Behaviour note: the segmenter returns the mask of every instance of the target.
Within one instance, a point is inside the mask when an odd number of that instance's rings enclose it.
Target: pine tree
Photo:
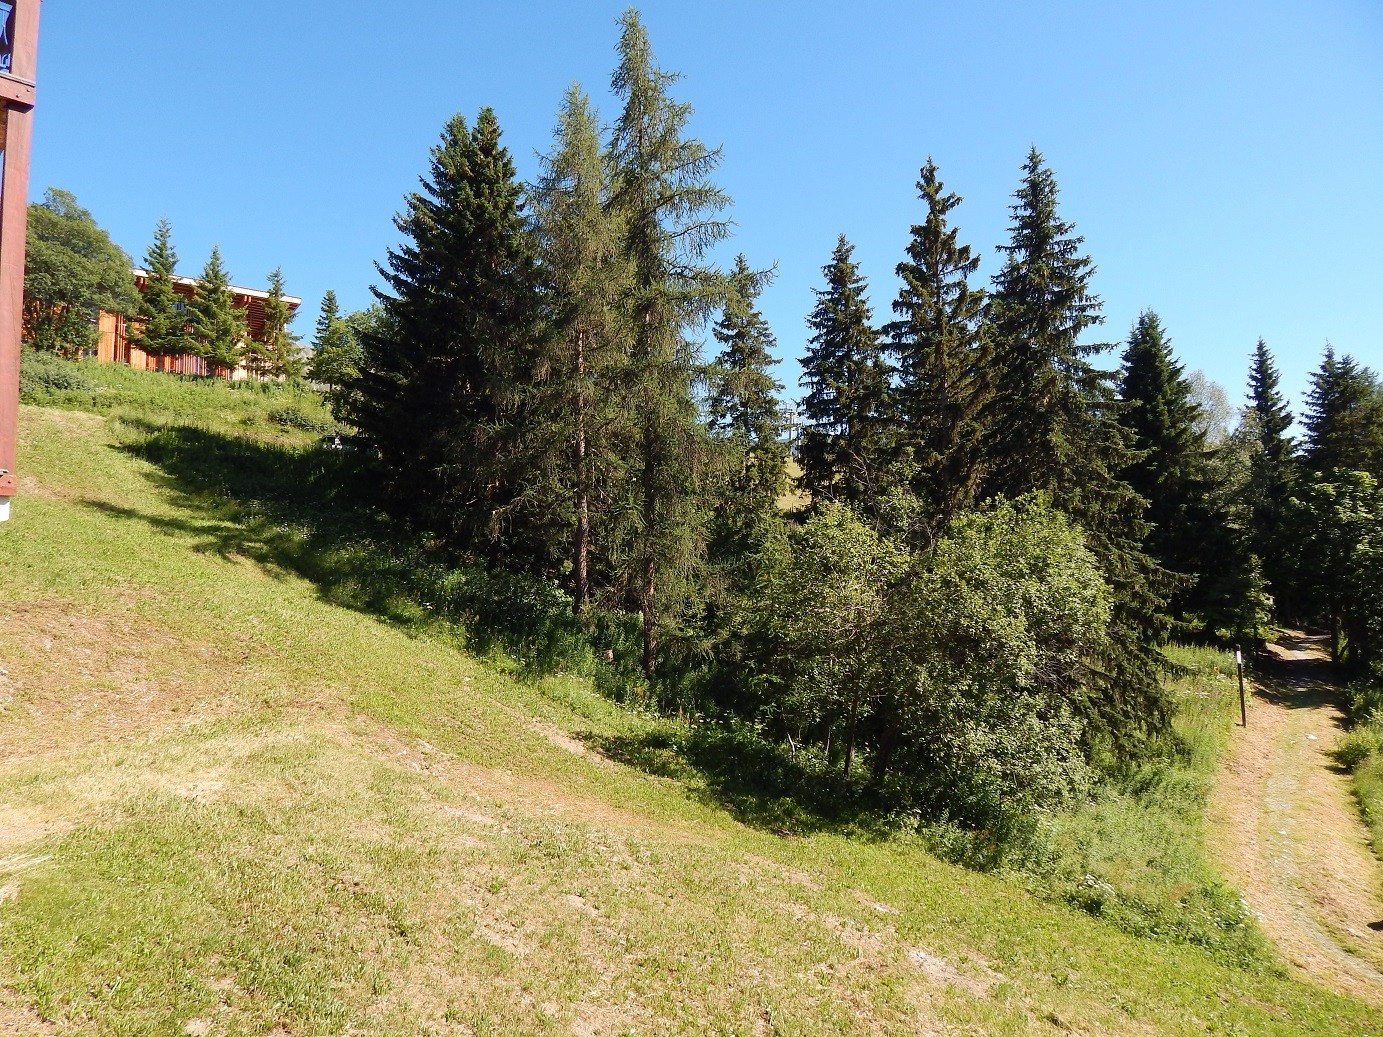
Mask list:
[[[129,327],[129,343],[155,359],[157,366],[162,369],[166,357],[191,352],[193,348],[189,335],[189,315],[179,307],[183,305],[173,283],[178,258],[171,242],[171,227],[167,218],[161,218],[157,225],[153,242],[145,256],[146,278],[135,317]]]
[[[1252,624],[1253,564],[1215,492],[1201,411],[1182,365],[1175,360],[1158,315],[1145,310],[1132,329],[1124,352],[1121,385],[1122,423],[1129,432],[1136,459],[1123,474],[1134,490],[1150,503],[1146,515],[1151,527],[1144,541],[1145,550],[1163,568],[1181,577],[1181,587],[1171,595],[1170,610],[1174,619],[1184,623],[1194,619],[1210,634],[1221,628],[1237,631]]]
[[[1249,406],[1245,417],[1253,426],[1254,435],[1246,489],[1250,548],[1259,561],[1280,616],[1291,615],[1289,561],[1292,554],[1288,540],[1287,517],[1294,487],[1295,443],[1286,433],[1294,421],[1279,387],[1279,377],[1272,355],[1262,338],[1256,343],[1249,374]]]
[[[853,260],[853,245],[841,234],[829,264],[822,268],[827,287],[814,290],[818,300],[806,323],[812,331],[803,365],[802,383],[808,390],[802,402],[804,424],[797,455],[803,472],[801,482],[816,504],[830,499],[870,511],[882,494],[889,460],[890,373],[867,299],[867,285]]]
[[[929,159],[916,186],[927,207],[926,223],[913,226],[906,260],[896,267],[903,286],[892,308],[896,318],[885,330],[898,366],[898,383],[895,394],[900,441],[916,467],[912,490],[925,502],[934,531],[944,527],[953,516],[973,502],[981,480],[986,407],[992,391],[988,379],[988,347],[981,322],[985,293],[968,285],[981,260],[958,242],[958,231],[948,226],[948,214],[962,201],[959,195],[945,192],[935,164]]]
[[[1089,721],[1129,748],[1142,735],[1164,729],[1168,719],[1160,681],[1161,658],[1158,648],[1168,629],[1164,615],[1166,576],[1140,548],[1147,531],[1143,501],[1120,477],[1134,459],[1121,425],[1110,374],[1091,362],[1106,347],[1082,342],[1083,333],[1101,322],[1100,301],[1089,288],[1095,267],[1080,250],[1083,239],[1058,215],[1056,180],[1034,148],[1029,154],[1014,205],[1004,267],[995,278],[988,313],[995,345],[996,388],[987,458],[992,473],[987,492],[1013,497],[1035,490],[1049,493],[1054,505],[1080,524],[1110,583],[1115,602],[1108,655],[1100,660],[1105,674],[1084,706]]]
[[[609,168],[600,146],[598,118],[583,90],[572,85],[563,101],[551,153],[543,157],[543,176],[532,194],[552,322],[535,384],[537,447],[549,455],[531,467],[538,484],[527,491],[538,505],[570,516],[573,609],[580,615],[592,596],[592,562],[606,529],[597,531],[612,509],[609,488],[623,483],[627,465],[620,439],[624,416],[621,395],[628,360],[627,329],[619,324],[619,308],[630,286],[620,219],[610,209]]]
[[[741,253],[730,276],[727,300],[721,317],[712,330],[723,351],[715,359],[716,387],[708,406],[710,428],[728,449],[729,470],[724,503],[718,510],[718,537],[721,555],[739,556],[751,550],[766,519],[775,516],[786,478],[787,445],[781,440],[784,422],[779,396],[783,387],[771,374],[776,338],[754,303],[771,275],[752,271]]]
[[[323,296],[312,342],[312,351],[307,364],[307,378],[326,387],[324,395],[334,415],[346,414],[346,406],[341,393],[358,378],[361,355],[359,343],[344,319],[340,317],[338,300],[333,290],[328,289]]]
[[[431,154],[421,193],[410,193],[394,223],[405,239],[377,268],[387,288],[373,290],[383,309],[379,319],[362,324],[360,376],[345,388],[349,419],[377,446],[387,509],[459,544],[500,554],[508,548],[507,531],[495,521],[498,512],[512,497],[511,445],[519,391],[526,382],[541,318],[535,250],[512,161],[493,111],[484,107],[471,128],[460,114],[449,120]]]
[[[631,494],[637,515],[623,554],[626,585],[642,616],[644,671],[654,674],[660,621],[674,616],[679,601],[686,599],[703,558],[706,519],[698,486],[707,451],[694,393],[698,366],[695,346],[687,335],[724,300],[723,278],[706,263],[706,251],[728,234],[728,223],[716,217],[730,201],[708,178],[720,160],[719,152],[684,134],[693,109],[667,93],[678,77],[655,66],[646,30],[632,7],[620,17],[619,63],[611,87],[623,104],[608,147],[614,175],[610,208],[623,230],[622,247],[630,267],[630,288],[622,316],[631,339],[627,391],[632,436],[631,453],[638,461]]]
[[[190,308],[192,313],[192,336],[197,354],[205,359],[213,368],[229,377],[240,364],[244,355],[244,344],[248,336],[244,310],[236,305],[230,286],[230,277],[222,262],[218,246],[214,245],[195,290]]]
[[[1324,474],[1337,470],[1369,472],[1376,480],[1383,478],[1383,392],[1374,373],[1347,355],[1337,357],[1333,348],[1327,346],[1319,370],[1312,375],[1303,422],[1307,432],[1303,460],[1309,470]]]
[[[271,377],[292,379],[302,377],[305,369],[299,346],[301,339],[288,328],[296,316],[284,300],[284,283],[281,268],[276,268],[268,275],[268,297],[264,303],[264,329],[262,339],[262,351],[265,361],[263,373]]]

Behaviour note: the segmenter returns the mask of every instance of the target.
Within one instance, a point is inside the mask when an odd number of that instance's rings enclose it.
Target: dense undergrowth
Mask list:
[[[601,753],[652,774],[676,778],[706,802],[757,828],[788,836],[835,831],[866,839],[912,842],[966,867],[1019,872],[1037,895],[1076,907],[1135,935],[1202,946],[1221,961],[1255,969],[1274,968],[1272,954],[1241,899],[1217,878],[1202,849],[1206,793],[1235,710],[1231,657],[1208,649],[1171,649],[1177,716],[1174,734],[1139,764],[1107,768],[1089,800],[1068,811],[1038,814],[998,829],[974,830],[933,814],[896,808],[897,799],[863,779],[847,780],[820,749],[772,742],[746,723],[689,715],[658,717],[659,697],[638,672],[638,626],[628,617],[601,611],[584,623],[572,618],[569,597],[553,582],[496,571],[392,527],[378,512],[365,459],[354,451],[321,449],[314,434],[327,415],[316,394],[305,388],[170,377],[117,367],[30,360],[25,367],[25,400],[111,415],[127,450],[158,467],[170,489],[221,523],[180,531],[204,535],[202,549],[282,566],[309,578],[323,599],[474,651],[499,668],[533,680],[557,672],[586,678],[606,697],[652,714],[648,725],[595,739]]]

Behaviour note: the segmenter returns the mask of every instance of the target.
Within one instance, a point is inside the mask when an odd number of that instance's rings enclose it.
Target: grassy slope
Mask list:
[[[1135,939],[1074,910],[1039,902],[1016,881],[962,871],[909,847],[822,834],[787,840],[737,824],[699,789],[613,765],[586,750],[584,742],[640,733],[652,724],[613,707],[572,677],[518,684],[439,640],[416,637],[325,601],[323,589],[239,551],[244,539],[121,444],[133,434],[97,416],[26,409],[21,496],[0,536],[10,561],[0,638],[0,954],[0,1030],[45,1033],[344,1033],[948,1033],[1364,1033],[1376,1028],[1376,1010],[1282,978],[1222,967],[1200,950]]]

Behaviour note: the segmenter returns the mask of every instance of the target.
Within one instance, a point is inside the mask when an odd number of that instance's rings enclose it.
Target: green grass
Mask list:
[[[1141,938],[1066,902],[1062,884],[958,868],[927,851],[925,841],[823,822],[783,838],[744,811],[737,788],[677,753],[663,776],[611,761],[589,747],[656,744],[678,728],[613,704],[585,675],[551,666],[518,674],[470,655],[449,625],[407,598],[379,602],[368,562],[324,534],[340,516],[285,509],[320,459],[307,432],[256,420],[258,394],[213,385],[185,424],[157,404],[162,386],[141,386],[111,418],[29,407],[22,412],[21,493],[0,536],[10,562],[0,634],[0,1020],[0,1030],[93,1034],[212,1034],[915,1033],[1359,1034],[1377,1032],[1377,1009],[1264,970],[1233,967],[1225,949]],[[1129,821],[1158,797],[1130,776],[1123,804],[1096,803],[1117,838],[1096,836],[1094,817],[1068,835],[1112,886],[1158,895],[1154,850],[1196,832],[1188,796],[1177,790],[1163,820]],[[288,466],[281,486],[261,496],[227,491],[228,471],[266,457]],[[219,475],[197,482],[192,448],[221,449]],[[1199,722],[1211,735],[1222,721],[1218,693]]]
[[[1362,682],[1350,688],[1350,716],[1352,725],[1335,752],[1337,762],[1351,773],[1354,792],[1370,834],[1372,846],[1376,855],[1383,860],[1383,686],[1375,682]]]
[[[1167,653],[1180,672],[1170,683],[1177,703],[1174,737],[1155,758],[1137,766],[1116,770],[1087,807],[1052,818],[1028,868],[1040,877],[1036,887],[1046,895],[1061,899],[1138,935],[1201,946],[1221,961],[1256,970],[1277,969],[1276,958],[1238,892],[1228,887],[1214,869],[1206,851],[1204,824],[1209,789],[1239,708],[1233,655],[1205,648],[1172,647]]]

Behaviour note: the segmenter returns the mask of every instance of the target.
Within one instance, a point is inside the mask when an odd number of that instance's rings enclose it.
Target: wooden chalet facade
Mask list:
[[[129,342],[127,319],[124,315],[101,311],[98,316],[99,335],[96,358],[99,362],[125,364],[139,370],[154,370],[172,373],[207,376],[219,373],[204,358],[191,354],[151,356]],[[244,311],[249,337],[262,340],[264,332],[264,303],[269,297],[269,292],[231,285],[235,305]],[[174,289],[179,298],[179,306],[189,309],[198,281],[194,278],[173,276]],[[136,287],[142,292],[147,281],[147,271],[136,268],[133,272]],[[253,377],[252,373],[242,364],[229,374],[230,378],[237,380]],[[295,313],[303,301],[299,298],[285,295],[283,299],[291,314]]]

